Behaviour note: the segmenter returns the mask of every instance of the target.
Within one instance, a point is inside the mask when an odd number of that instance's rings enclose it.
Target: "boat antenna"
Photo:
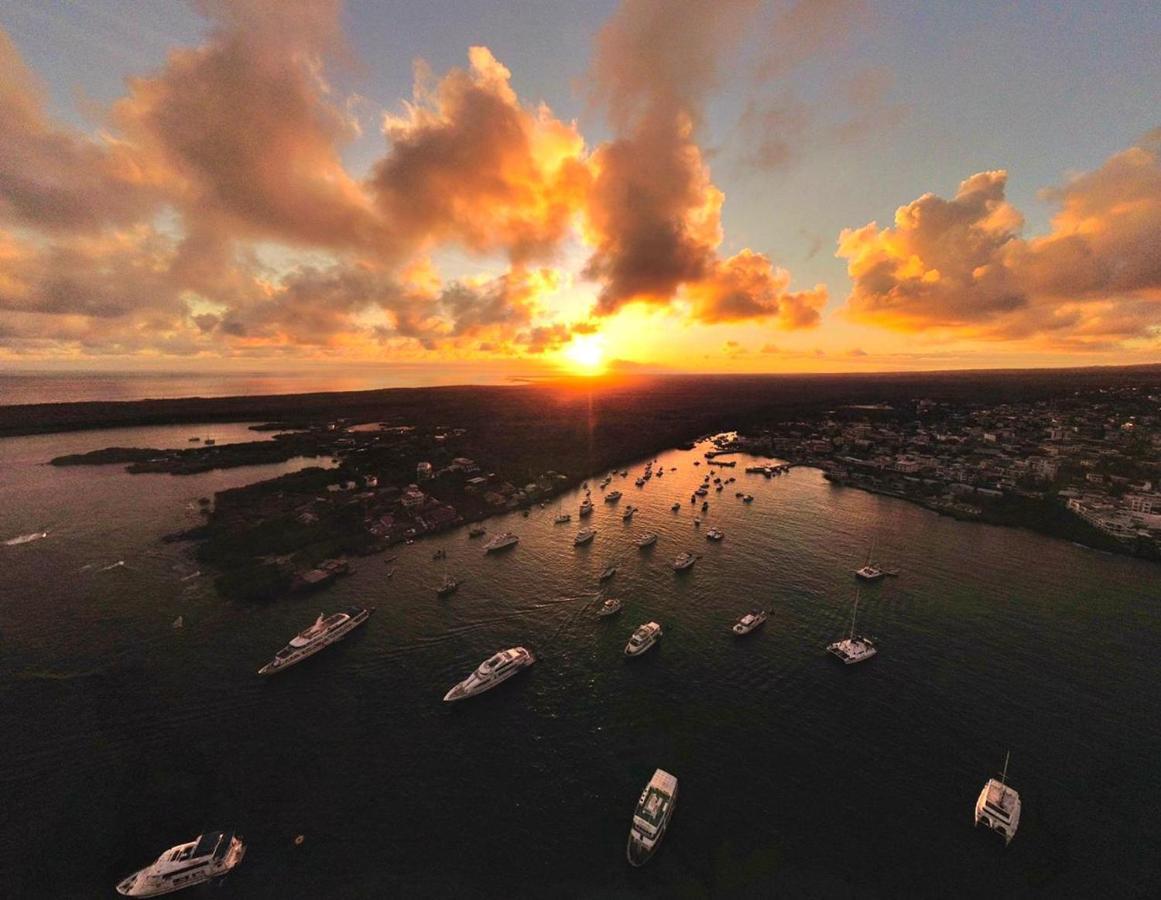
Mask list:
[[[1006,750],[1004,767],[1001,776],[1001,784],[1006,786],[1006,774],[1007,772],[1010,754],[1010,750]]]

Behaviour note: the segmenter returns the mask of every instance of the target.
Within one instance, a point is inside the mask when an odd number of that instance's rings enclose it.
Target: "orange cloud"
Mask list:
[[[583,159],[584,143],[574,125],[559,122],[545,104],[533,109],[522,105],[510,85],[510,73],[485,47],[472,47],[469,70],[453,69],[433,86],[426,66],[418,66],[413,101],[405,106],[404,115],[386,117],[383,129],[391,145],[388,154],[376,165],[370,186],[395,240],[423,247],[435,242],[457,241],[476,252],[504,251],[515,263],[551,256],[570,229],[588,188],[589,173]]]
[[[880,229],[875,223],[840,233],[837,256],[845,259],[854,286],[845,308],[852,319],[905,331],[939,329],[988,340],[1032,339],[1062,347],[1105,349],[1126,341],[1156,341],[1161,335],[1161,131],[1155,131],[1135,147],[1114,155],[1102,166],[1044,194],[1059,207],[1049,234],[1026,240],[1019,235],[1024,218],[1004,197],[1007,175],[1001,171],[980,173],[963,182],[952,201],[928,194],[897,210],[893,228]]]

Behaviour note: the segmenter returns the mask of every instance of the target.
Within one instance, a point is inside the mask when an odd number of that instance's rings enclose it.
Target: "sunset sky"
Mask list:
[[[10,369],[284,370],[297,367],[401,366],[410,371],[523,374],[616,371],[854,371],[1161,362],[1161,8],[1157,3],[814,2],[410,2],[254,0],[167,3],[0,1],[0,364]]]

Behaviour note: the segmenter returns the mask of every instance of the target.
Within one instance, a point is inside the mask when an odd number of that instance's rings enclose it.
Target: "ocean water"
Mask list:
[[[473,369],[444,365],[396,365],[391,367],[369,368],[347,367],[303,372],[68,372],[0,373],[0,406],[45,403],[270,395],[363,390],[456,384],[502,384],[511,382],[516,374],[509,366],[486,366]]]
[[[157,538],[198,520],[196,498],[266,474],[240,469],[186,477],[126,474],[116,467],[57,469],[40,464],[53,455],[114,444],[177,445],[198,429],[180,428],[0,440],[0,863],[6,896],[97,897],[169,846],[211,828],[236,827],[249,843],[245,862],[218,888],[195,888],[196,897],[583,896],[1156,896],[1161,887],[1157,823],[1161,799],[1161,669],[1150,651],[1161,635],[1161,569],[1018,530],[956,522],[901,501],[829,485],[811,468],[773,479],[713,468],[739,482],[715,494],[699,530],[688,497],[707,469],[698,451],[661,453],[665,476],[634,488],[640,461],[616,485],[640,510],[630,525],[598,498],[592,545],[574,548],[579,491],[562,498],[574,521],[554,526],[555,506],[488,520],[489,534],[510,528],[522,537],[514,550],[490,556],[462,529],[354,562],[355,574],[321,593],[259,607],[222,601],[185,548]],[[255,670],[317,614],[357,603],[378,608],[361,632],[281,676],[261,680]],[[658,766],[680,778],[679,808],[657,857],[637,871],[623,855],[635,798]],[[824,653],[848,629],[858,568],[871,543],[900,576],[863,589],[858,628],[881,641],[876,659],[848,669]],[[971,826],[974,799],[1011,749],[1010,783],[1023,795],[1023,819],[1013,844]],[[494,651],[521,644],[539,661],[494,691],[457,705],[442,704],[442,694]],[[634,661],[621,654],[632,628],[652,618],[664,624],[661,647]],[[754,605],[773,610],[766,627],[741,641],[728,628]],[[623,597],[625,611],[607,620],[593,615],[604,594]],[[676,576],[669,563],[684,548],[703,554],[691,572]],[[464,582],[448,600],[434,594],[446,568]],[[649,529],[661,538],[641,553],[631,540]],[[223,426],[219,441],[248,436],[242,426]],[[3,542],[47,528],[49,537],[10,545]],[[703,538],[711,524],[727,532],[720,545]],[[596,576],[612,562],[620,571],[603,587]],[[756,495],[750,506],[733,497],[736,488]]]

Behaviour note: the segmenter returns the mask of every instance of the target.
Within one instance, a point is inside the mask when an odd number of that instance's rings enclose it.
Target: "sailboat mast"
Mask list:
[[[1005,760],[1003,771],[1001,777],[1001,784],[1006,786],[1006,776],[1010,755],[1010,751],[1006,751]]]
[[[850,633],[850,638],[853,639],[855,631],[855,625],[860,593],[858,588],[856,591],[856,598],[852,615],[852,619]]]

